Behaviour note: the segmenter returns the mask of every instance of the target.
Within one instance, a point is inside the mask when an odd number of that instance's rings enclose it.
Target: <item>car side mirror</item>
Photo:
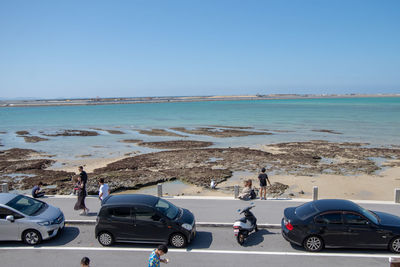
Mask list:
[[[12,222],[16,221],[15,220],[13,215],[8,215],[7,217],[6,215],[6,220]]]

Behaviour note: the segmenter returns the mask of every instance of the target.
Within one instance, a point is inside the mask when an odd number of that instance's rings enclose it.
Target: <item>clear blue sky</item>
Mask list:
[[[147,96],[294,93],[400,93],[400,0],[292,0],[261,1],[228,0],[176,0],[78,1],[1,0],[0,5],[0,98],[29,97],[43,98],[74,97]]]

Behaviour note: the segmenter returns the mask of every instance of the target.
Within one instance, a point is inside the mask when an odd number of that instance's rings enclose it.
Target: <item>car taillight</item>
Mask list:
[[[285,227],[290,231],[293,230],[293,225],[289,222],[291,221],[285,220],[284,225],[285,223]]]

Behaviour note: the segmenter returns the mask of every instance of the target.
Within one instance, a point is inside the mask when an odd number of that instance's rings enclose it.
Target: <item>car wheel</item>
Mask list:
[[[322,250],[323,246],[324,246],[323,241],[320,237],[314,235],[306,238],[303,243],[304,248],[308,251],[313,252],[317,252],[321,250]]]
[[[30,230],[26,230],[23,234],[23,240],[26,244],[31,245],[35,245],[39,244],[42,240],[42,236],[41,235],[38,231],[31,229]]]
[[[106,232],[103,232],[98,235],[98,240],[101,245],[106,246],[110,246],[114,243],[114,239],[112,235],[110,233]]]
[[[177,248],[181,248],[186,246],[187,242],[186,238],[183,234],[179,233],[175,233],[171,235],[170,240],[170,244],[173,246]]]
[[[400,237],[396,237],[390,242],[389,247],[390,251],[394,253],[400,253]]]

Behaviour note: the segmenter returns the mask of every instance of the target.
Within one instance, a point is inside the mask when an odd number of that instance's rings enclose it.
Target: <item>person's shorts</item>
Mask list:
[[[267,185],[260,184],[260,188],[262,189],[266,189],[267,187]]]

